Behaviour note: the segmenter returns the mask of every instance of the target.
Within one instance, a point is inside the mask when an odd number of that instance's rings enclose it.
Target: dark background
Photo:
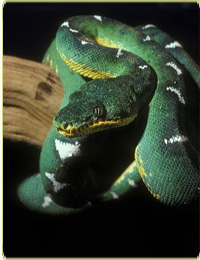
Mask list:
[[[196,258],[199,252],[199,219],[198,202],[184,208],[172,208],[163,205],[154,200],[144,187],[141,187],[135,196],[121,201],[115,201],[103,204],[79,214],[65,217],[55,217],[43,215],[27,210],[18,201],[16,192],[18,184],[28,175],[38,171],[38,164],[40,151],[25,144],[14,144],[5,140],[4,145],[4,216],[3,249],[5,256],[10,257],[192,257]],[[41,61],[43,55],[54,36],[59,25],[70,16],[92,14],[107,16],[133,26],[143,24],[154,24],[180,42],[193,58],[198,62],[199,52],[199,10],[198,5],[185,3],[177,4],[167,4],[105,3],[78,3],[36,4],[28,3],[20,4],[7,3],[3,10],[3,54],[10,55],[37,61]]]

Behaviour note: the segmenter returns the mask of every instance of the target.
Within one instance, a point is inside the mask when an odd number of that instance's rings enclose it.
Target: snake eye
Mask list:
[[[103,113],[104,112],[102,107],[95,107],[93,110],[93,115],[96,117],[100,117]]]

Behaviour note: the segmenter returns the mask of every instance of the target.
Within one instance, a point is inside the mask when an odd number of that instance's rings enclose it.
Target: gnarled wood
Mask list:
[[[4,56],[3,59],[3,137],[10,140],[19,142],[21,141],[41,147],[48,132],[52,124],[53,117],[59,109],[63,95],[63,88],[56,74],[52,68],[46,65],[32,61],[22,59],[10,56]]]

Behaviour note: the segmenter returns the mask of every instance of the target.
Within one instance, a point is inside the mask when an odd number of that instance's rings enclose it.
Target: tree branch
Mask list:
[[[36,146],[41,147],[48,132],[52,124],[53,117],[59,109],[63,95],[63,88],[56,74],[52,68],[46,65],[32,61],[22,59],[10,56],[4,56],[3,59],[3,134],[4,138],[14,141],[20,142],[23,141]]]

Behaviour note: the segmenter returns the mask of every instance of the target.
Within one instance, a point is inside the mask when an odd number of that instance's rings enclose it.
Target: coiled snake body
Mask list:
[[[34,175],[23,182],[20,186],[18,192],[20,200],[27,206],[32,209],[51,214],[67,214],[79,210],[97,198],[101,200],[116,198],[129,191],[141,178],[154,197],[164,203],[171,205],[177,205],[188,204],[197,196],[199,180],[198,167],[198,153],[189,138],[185,127],[186,121],[185,116],[188,99],[182,64],[186,69],[200,88],[199,68],[178,42],[152,25],[141,26],[134,28],[108,18],[93,15],[73,17],[64,22],[58,30],[56,37],[45,54],[43,62],[54,67],[63,85],[65,93],[61,107],[54,119],[54,123],[46,139],[41,152],[40,165],[40,175]],[[142,107],[147,103],[151,99],[146,127],[133,155],[133,161],[129,166],[115,181],[107,190],[99,191],[94,180],[94,173],[91,168],[91,164],[101,146],[105,142],[110,129],[130,124],[140,113]]]

